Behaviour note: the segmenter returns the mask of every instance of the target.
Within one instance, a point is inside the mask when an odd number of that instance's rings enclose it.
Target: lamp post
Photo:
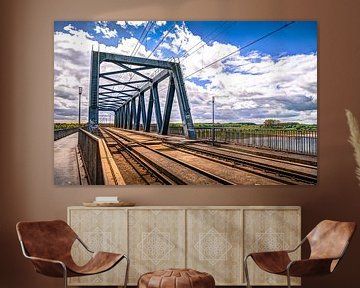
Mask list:
[[[78,107],[79,105],[78,118],[78,124],[80,128],[81,122],[81,102],[82,88],[83,87],[79,86],[79,103]]]
[[[213,96],[212,97],[212,146],[216,145],[215,144],[215,96]],[[217,97],[230,97],[228,96],[216,96]]]
[[[212,96],[212,146],[214,146],[215,140],[215,96]]]

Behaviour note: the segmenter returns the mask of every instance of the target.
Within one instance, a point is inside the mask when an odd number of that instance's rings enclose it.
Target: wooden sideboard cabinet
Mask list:
[[[301,208],[297,206],[216,206],[209,207],[201,206],[162,206],[156,207],[150,206],[121,208],[108,208],[68,207],[68,223],[92,250],[99,250],[124,253],[129,255],[130,259],[129,285],[136,285],[140,275],[146,272],[167,268],[182,268],[186,267],[210,273],[214,276],[217,285],[244,286],[243,259],[247,253],[259,251],[288,249],[293,248],[301,241]],[[108,272],[92,276],[70,278],[69,285],[122,285],[126,263],[122,263]],[[286,285],[286,277],[265,273],[258,268],[253,262],[249,261],[250,280],[253,285]],[[89,254],[76,243],[72,250],[74,259],[80,263],[87,261]],[[300,285],[300,280],[295,278],[291,281],[296,285]],[[300,258],[300,249],[292,257]]]

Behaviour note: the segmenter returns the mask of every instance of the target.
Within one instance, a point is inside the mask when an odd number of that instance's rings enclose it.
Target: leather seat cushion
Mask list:
[[[162,270],[151,272],[146,273],[141,276],[138,281],[138,288],[197,288],[211,288],[215,287],[215,281],[212,275],[205,272],[201,272],[191,269],[165,269],[167,270]]]

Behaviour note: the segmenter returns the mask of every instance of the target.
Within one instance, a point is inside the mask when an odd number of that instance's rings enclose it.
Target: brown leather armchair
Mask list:
[[[53,221],[27,222],[21,222],[17,223],[16,228],[22,251],[25,257],[30,259],[36,271],[46,276],[64,278],[64,286],[67,287],[67,277],[74,277],[91,275],[101,273],[110,270],[115,266],[124,258],[127,262],[124,285],[124,288],[126,288],[128,276],[129,259],[125,254],[121,254],[106,252],[93,252],[86,246],[66,222],[58,219]],[[74,261],[71,255],[71,247],[77,239],[92,256],[90,260],[83,266],[78,266]]]
[[[288,287],[291,288],[290,276],[301,277],[328,274],[334,271],[335,268],[343,256],[348,246],[356,227],[356,223],[352,222],[341,222],[328,220],[324,220],[317,225],[301,242],[297,247],[291,250],[281,251],[275,251],[251,253],[244,258],[244,269],[247,287],[250,288],[249,277],[247,263],[248,258],[251,257],[258,266],[263,270],[270,273],[282,275],[286,275],[287,279]],[[311,249],[310,258],[292,261],[288,254],[295,251],[308,240]]]

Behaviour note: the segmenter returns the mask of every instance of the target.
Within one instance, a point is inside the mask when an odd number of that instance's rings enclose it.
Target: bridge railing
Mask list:
[[[83,129],[79,129],[79,133],[78,142],[79,148],[81,155],[90,184],[95,185],[125,185],[124,180],[108,149],[106,144],[103,139],[96,136]]]
[[[58,140],[62,138],[77,132],[78,130],[78,128],[70,128],[68,129],[60,129],[54,130],[54,141]]]
[[[302,130],[270,129],[247,129],[223,127],[216,127],[214,130],[214,141],[218,142],[229,143],[247,146],[269,148],[274,150],[290,152],[313,156],[317,155],[317,131],[309,130]],[[213,140],[213,132],[212,128],[196,128],[196,135],[197,139],[211,141]],[[182,128],[172,127],[169,132],[174,135],[182,135]]]

